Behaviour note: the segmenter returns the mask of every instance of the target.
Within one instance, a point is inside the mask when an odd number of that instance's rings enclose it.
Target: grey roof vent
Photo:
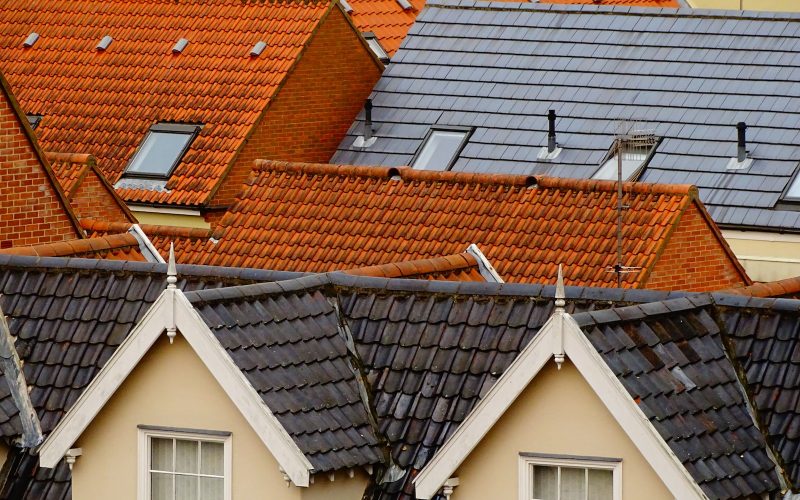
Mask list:
[[[340,0],[340,3],[345,12],[349,14],[353,12],[353,8],[352,7],[347,1],[348,0]]]
[[[31,32],[24,41],[23,43],[23,47],[26,48],[30,48],[36,43],[39,38],[39,34],[35,32]]]
[[[184,38],[180,38],[172,48],[172,52],[175,54],[180,54],[185,49],[189,42],[188,40]]]
[[[399,5],[404,9],[402,10],[409,10],[413,9],[413,7],[411,3],[407,0],[396,0]]]
[[[374,131],[372,121],[372,99],[367,99],[364,106],[365,116],[363,132],[362,136],[357,137],[353,143],[354,147],[363,148],[368,148],[376,142],[377,138],[372,135]]]
[[[749,168],[753,161],[748,155],[746,140],[746,132],[747,126],[745,122],[738,122],[736,126],[737,130],[737,155],[729,160],[726,169],[731,170],[743,170]]]
[[[263,41],[258,41],[253,47],[250,52],[249,55],[252,57],[256,57],[260,56],[267,46],[267,43]]]
[[[562,149],[558,145],[556,139],[556,132],[555,127],[556,115],[555,110],[548,110],[548,146],[542,147],[537,156],[537,159],[542,160],[553,160],[559,155]]]
[[[109,47],[113,40],[112,36],[106,35],[100,41],[96,47],[97,51],[104,51]]]

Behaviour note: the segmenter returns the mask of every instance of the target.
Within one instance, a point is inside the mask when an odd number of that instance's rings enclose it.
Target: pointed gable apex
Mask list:
[[[41,467],[54,468],[88,427],[164,332],[179,331],[220,385],[279,464],[284,472],[294,485],[305,487],[309,485],[312,465],[234,363],[181,291],[173,288],[168,288],[161,295],[68,412],[42,445],[39,452]]]
[[[550,359],[569,358],[585,380],[673,495],[681,499],[707,499],[705,495],[686,469],[634,402],[628,393],[585,336],[573,318],[565,312],[557,310],[475,408],[414,480],[417,499],[432,499],[439,490],[539,373]]]

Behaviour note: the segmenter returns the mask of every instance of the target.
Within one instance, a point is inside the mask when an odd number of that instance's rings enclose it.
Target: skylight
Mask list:
[[[387,64],[390,59],[388,54],[383,48],[374,33],[370,32],[366,32],[361,34],[366,41],[369,47],[379,60],[385,64]]]
[[[635,134],[626,137],[623,141],[623,145],[621,161],[622,179],[624,181],[633,179],[641,170],[650,157],[657,143],[655,136],[651,134]],[[618,180],[619,153],[613,153],[595,173],[591,179],[604,180]]]
[[[29,124],[32,129],[36,129],[41,121],[42,117],[42,115],[34,114],[26,114],[27,119]]]
[[[200,126],[196,125],[176,124],[157,124],[151,128],[140,147],[126,169],[125,175],[143,177],[168,178],[185,153],[193,139],[199,131]]]
[[[793,201],[800,201],[800,173],[797,173],[793,179],[788,189],[784,195],[784,198]]]
[[[470,131],[467,129],[432,129],[429,133],[426,139],[411,165],[414,168],[424,170],[449,170],[463,148],[465,144]]]

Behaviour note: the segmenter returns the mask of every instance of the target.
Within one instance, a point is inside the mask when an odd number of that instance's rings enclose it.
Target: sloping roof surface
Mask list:
[[[45,114],[37,129],[38,137],[48,150],[87,152],[93,154],[111,183],[117,183],[127,163],[153,123],[164,121],[205,124],[163,190],[120,189],[121,196],[127,201],[195,205],[203,203],[220,180],[246,135],[272,97],[331,3],[324,1],[243,2],[236,0],[211,0],[200,2],[176,2],[169,0],[44,0],[33,2],[2,0],[0,4],[0,68],[5,72],[26,112]],[[267,47],[260,57],[249,57],[250,50],[258,40],[267,42]],[[105,34],[115,39],[107,50],[99,51],[94,48]],[[31,48],[24,48],[22,42],[34,30],[41,37]],[[181,37],[190,41],[181,54],[173,54],[172,48]]]
[[[437,0],[426,7],[375,88],[372,115],[378,141],[368,148],[353,148],[353,141],[363,131],[362,112],[331,161],[342,164],[408,166],[432,125],[474,127],[474,131],[452,169],[460,171],[521,173],[590,178],[605,158],[616,133],[648,129],[663,140],[640,179],[647,182],[694,184],[719,225],[800,229],[800,211],[774,208],[800,163],[800,120],[794,110],[800,108],[800,14],[649,9],[630,7],[490,3],[477,5],[471,0]],[[747,122],[748,149],[755,160],[746,170],[726,170],[727,162],[736,155],[736,122]],[[536,161],[541,148],[547,145],[548,109],[557,111],[557,140],[563,150],[554,161]]]
[[[379,442],[373,430],[365,401],[359,395],[366,390],[358,379],[357,364],[351,363],[345,338],[340,332],[335,308],[320,291],[271,297],[242,297],[224,299],[208,292],[199,300],[195,294],[195,307],[239,368],[317,471],[323,472],[384,462]]]
[[[475,242],[505,281],[527,282],[551,278],[560,262],[571,268],[570,284],[602,286],[616,285],[616,274],[607,270],[616,263],[616,192],[615,183],[538,177],[487,175],[382,168],[262,162],[257,168],[234,206],[225,214],[213,236],[218,242],[207,245],[201,252],[179,255],[181,262],[212,265],[286,269],[305,272],[322,272],[458,253]],[[640,286],[663,248],[682,211],[694,201],[696,194],[689,186],[626,184],[624,244],[625,265],[640,267],[640,271],[623,275],[625,286]]]
[[[0,250],[0,254],[26,255],[30,256],[51,257],[91,258],[108,260],[147,261],[141,251],[139,241],[130,233],[126,233],[53,243],[27,247],[17,247]]]
[[[710,296],[700,296],[587,313],[574,316],[587,336],[631,396],[691,475],[709,497],[720,499],[752,497],[780,489],[780,484],[766,447],[764,438],[752,418],[734,367],[728,360],[721,328]]]

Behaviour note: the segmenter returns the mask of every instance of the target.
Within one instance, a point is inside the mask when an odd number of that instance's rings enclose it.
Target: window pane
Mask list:
[[[588,500],[612,500],[613,490],[612,486],[613,482],[613,474],[611,470],[594,470],[590,469],[588,472]]]
[[[428,138],[412,167],[417,169],[446,170],[458,151],[460,145],[466,135],[466,132],[448,131],[433,131]]]
[[[151,438],[151,470],[172,471],[173,469],[173,461],[172,457],[173,447],[173,439],[155,438]]]
[[[223,500],[224,492],[224,482],[222,478],[214,478],[200,477],[200,500]]]
[[[175,487],[176,489],[175,500],[197,500],[198,492],[198,482],[199,478],[196,476],[187,476],[175,475]]]
[[[177,440],[176,445],[176,472],[185,472],[197,474],[198,472],[198,441]]]
[[[622,164],[622,177],[623,181],[628,180],[645,160],[647,155],[634,155],[624,154]],[[616,155],[609,160],[594,174],[593,179],[604,180],[617,180],[618,176],[617,171],[618,167]]]
[[[557,500],[557,467],[533,466],[533,498],[540,500]]]
[[[173,474],[157,473],[151,473],[151,500],[172,500],[173,496]]]
[[[586,469],[582,469],[562,467],[561,470],[560,495],[560,500],[585,500],[586,496]]]
[[[785,196],[787,198],[800,198],[800,173],[794,179]]]
[[[223,443],[204,442],[201,445],[201,474],[210,474],[222,476],[224,473],[224,452],[223,454],[224,447]]]
[[[158,132],[150,131],[146,137],[144,143],[125,172],[166,176],[173,165],[176,161],[192,136],[192,134],[167,132]]]

